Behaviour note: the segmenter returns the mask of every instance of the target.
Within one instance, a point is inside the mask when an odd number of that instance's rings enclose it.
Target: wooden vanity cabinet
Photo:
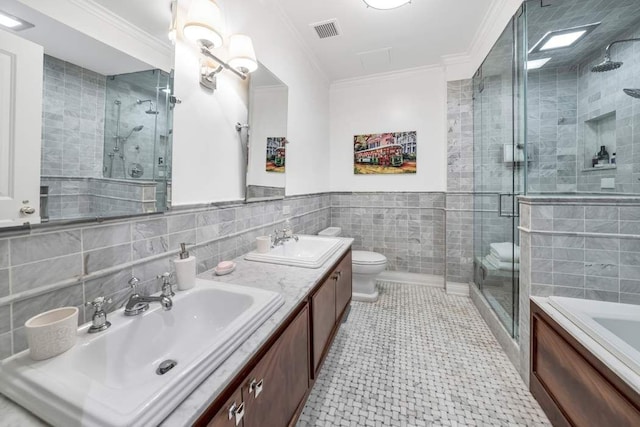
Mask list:
[[[312,333],[313,375],[315,379],[320,366],[330,347],[332,340],[336,333],[347,306],[351,300],[352,292],[352,260],[351,251],[348,251],[331,272],[319,288],[313,294],[311,298]]]
[[[308,307],[306,306],[253,370],[242,387],[242,395],[244,399],[245,406],[244,427],[275,426],[287,426],[291,420],[304,399],[309,386],[309,358],[308,354],[309,340],[309,316]]]
[[[349,251],[335,269],[335,273],[338,277],[336,283],[336,303],[335,318],[337,322],[342,316],[352,297],[352,258],[351,251]]]
[[[306,401],[323,359],[327,353],[351,298],[351,249],[325,277],[323,282],[309,293],[296,309],[246,365],[228,386],[199,418],[194,425],[212,427],[284,427],[294,425]]]

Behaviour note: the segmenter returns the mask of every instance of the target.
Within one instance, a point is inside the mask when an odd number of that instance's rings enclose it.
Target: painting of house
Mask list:
[[[417,131],[406,131],[389,133],[356,135],[353,142],[354,146],[354,174],[397,174],[416,173]]]

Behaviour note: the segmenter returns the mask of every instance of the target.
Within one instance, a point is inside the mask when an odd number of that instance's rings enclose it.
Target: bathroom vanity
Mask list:
[[[346,316],[351,298],[351,248],[328,268],[319,283],[311,288],[293,311],[244,366],[224,390],[210,405],[194,424],[198,426],[224,427],[242,426],[246,427],[261,426],[281,426],[294,425],[305,403],[342,320]]]
[[[236,349],[210,374],[198,383],[186,397],[174,398],[166,402],[166,409],[172,408],[170,413],[154,423],[164,426],[208,425],[251,426],[255,425],[282,426],[294,424],[300,414],[339,327],[347,312],[351,298],[351,249],[352,239],[340,238],[341,246],[320,268],[313,269],[249,261],[241,257],[235,259],[236,269],[231,275],[217,276],[211,271],[200,274],[198,278],[242,286],[243,289],[255,288],[278,293],[282,298],[283,304],[247,338],[242,338]],[[40,426],[44,424],[27,410],[0,396],[0,425]],[[178,309],[178,299],[174,308]]]

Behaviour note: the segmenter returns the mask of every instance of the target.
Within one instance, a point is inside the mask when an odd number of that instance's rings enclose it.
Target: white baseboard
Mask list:
[[[451,295],[466,296],[470,296],[469,284],[465,283],[453,282],[447,282],[446,293]]]
[[[444,281],[442,276],[395,271],[383,271],[377,278],[377,280],[384,281],[426,286],[444,288]]]
[[[383,271],[377,278],[377,280],[382,281],[406,284],[426,286],[444,289],[445,288],[443,276],[395,271]],[[447,294],[463,296],[469,296],[469,284],[465,283],[451,282],[447,282],[446,290]]]

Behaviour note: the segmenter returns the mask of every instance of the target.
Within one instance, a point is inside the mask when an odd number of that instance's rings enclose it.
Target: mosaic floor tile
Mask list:
[[[380,300],[373,304],[354,302],[348,320],[342,325],[298,423],[298,427],[318,426],[550,426],[549,422],[473,305],[470,298],[446,295],[443,290],[421,286],[393,284],[379,284]]]

